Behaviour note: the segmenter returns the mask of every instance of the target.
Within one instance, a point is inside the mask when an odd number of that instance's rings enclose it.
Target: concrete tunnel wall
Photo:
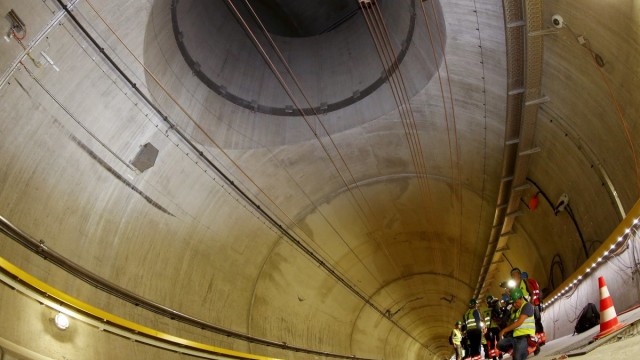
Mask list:
[[[56,251],[105,278],[154,301],[229,329],[313,349],[380,359],[441,358],[450,352],[445,337],[474,291],[495,213],[504,144],[507,78],[502,1],[442,1],[440,18],[448,64],[439,63],[443,94],[419,6],[415,1],[416,33],[402,64],[428,169],[430,201],[424,206],[401,122],[388,86],[382,86],[363,100],[321,116],[359,187],[346,186],[341,176],[351,181],[342,162],[338,174],[307,126],[298,117],[266,115],[229,103],[196,78],[180,53],[171,25],[170,1],[147,2],[90,1],[123,41],[110,31],[85,0],[78,3],[73,12],[147,95],[248,193],[381,309],[396,312],[392,318],[404,331],[366,305],[285,239],[215,175],[117,75],[67,17],[38,43],[1,89],[0,214]],[[542,107],[536,141],[543,151],[534,158],[529,173],[554,200],[563,192],[570,192],[577,218],[589,242],[602,241],[621,219],[609,189],[614,188],[623,209],[629,209],[638,198],[630,155],[605,88],[588,57],[566,30],[546,41],[543,87],[552,100]],[[52,358],[111,358],[109,348],[120,358],[182,358],[174,354],[117,338],[80,324],[62,335],[51,326],[51,311],[2,287],[2,309],[13,308],[21,321],[4,311],[0,337]],[[544,19],[559,11],[576,32],[584,32],[608,63],[604,69],[629,120],[638,113],[636,61],[640,53],[633,37],[638,27],[632,0],[606,5],[587,0],[579,11],[566,0],[544,5]],[[241,351],[289,359],[306,359],[315,357],[268,348],[191,328],[132,306],[92,288],[40,259],[3,236],[0,242],[2,256],[46,282],[107,311],[177,336]],[[545,280],[551,278],[549,263],[556,253],[565,259],[565,277],[581,263],[581,245],[569,219],[541,203],[539,211],[519,217],[510,248],[498,272],[506,277],[512,263]],[[61,10],[54,1],[0,1],[3,14],[13,7],[29,27],[25,45]],[[156,164],[142,174],[128,163],[147,141],[160,150]],[[388,0],[380,3],[391,22],[397,21],[396,47],[400,48],[411,18]],[[3,74],[23,50],[13,39],[1,45],[0,62]],[[286,107],[279,87],[265,81],[264,102]],[[335,47],[363,51],[362,33],[353,31],[348,46],[334,38]],[[340,92],[306,86],[316,104]],[[452,102],[455,106],[459,145],[452,145],[453,124],[446,122]],[[345,73],[326,77],[328,86],[338,79],[353,85],[362,81]],[[374,52],[364,61],[350,60],[379,73]],[[58,69],[47,63],[39,51],[47,53]],[[638,139],[637,125],[631,124],[632,141]],[[141,67],[148,66],[162,87]],[[323,133],[319,134],[325,147],[331,144]],[[601,185],[604,172],[612,185]],[[458,146],[460,167],[454,165]]]
[[[640,253],[640,239],[634,230],[626,243],[616,255],[607,259],[605,263],[583,278],[581,283],[565,295],[561,296],[560,300],[547,307],[543,313],[543,324],[548,337],[556,338],[573,334],[578,319],[585,305],[592,303],[600,308],[600,294],[598,279],[601,275],[605,281],[616,310],[618,314],[633,307],[637,306],[640,298],[640,279],[637,266]]]

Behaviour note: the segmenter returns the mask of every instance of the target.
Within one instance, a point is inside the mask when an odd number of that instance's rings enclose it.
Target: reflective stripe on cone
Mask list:
[[[627,326],[629,324],[619,323],[617,316],[613,303],[613,302],[603,277],[599,277],[600,299],[600,331],[594,338],[595,340],[610,334]]]

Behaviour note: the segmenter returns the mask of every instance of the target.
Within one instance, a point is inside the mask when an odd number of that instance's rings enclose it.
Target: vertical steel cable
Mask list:
[[[377,48],[391,87],[406,134],[415,168],[419,187],[424,201],[425,211],[430,198],[430,190],[427,175],[427,168],[412,110],[407,94],[406,85],[403,80],[402,73],[399,65],[396,60],[395,52],[389,36],[388,30],[385,25],[378,10],[375,1],[357,0],[361,8],[364,17]]]
[[[256,36],[231,0],[226,0],[227,4],[232,10],[237,18],[240,22],[262,56],[267,63],[285,91],[292,101],[309,127],[312,131],[339,175],[342,179],[346,189],[351,195],[356,204],[361,211],[361,221],[370,234],[372,232],[363,208],[362,208],[330,154],[327,148],[318,135],[313,129],[306,115],[302,109],[292,91],[275,65],[275,64],[259,41]],[[382,284],[361,258],[338,232],[336,228],[325,218],[328,224],[336,233],[340,238],[344,244],[370,275],[378,280],[382,286]],[[396,270],[400,274],[399,270],[393,261],[389,253],[384,244],[378,242],[391,264]],[[283,56],[281,60],[290,69]],[[323,129],[327,132],[327,136],[331,137],[323,124]],[[309,104],[311,109],[315,114],[315,109]],[[304,94],[300,86],[299,91]],[[339,150],[336,145],[336,150],[339,154]],[[290,75],[295,77],[292,71]],[[318,122],[322,123],[318,116]],[[343,164],[348,168],[346,162]],[[332,143],[335,144],[332,139]]]
[[[460,149],[457,131],[457,125],[456,120],[454,98],[451,83],[451,79],[443,37],[435,6],[434,1],[431,1],[431,8],[434,15],[436,31],[438,35],[439,43],[443,56],[443,61],[448,85],[450,104],[451,102],[451,112],[453,124],[455,149],[456,149],[456,162],[459,203],[459,224],[458,228],[459,232],[458,237],[458,241],[456,245],[456,253],[460,254],[462,238],[462,215],[463,207],[462,186],[462,182],[460,166]],[[454,275],[458,278],[462,256],[457,256]],[[424,8],[422,1],[420,1],[421,6]]]

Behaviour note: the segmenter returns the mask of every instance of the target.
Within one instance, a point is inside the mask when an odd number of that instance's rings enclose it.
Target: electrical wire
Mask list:
[[[195,120],[169,92],[164,87],[150,71],[133,53],[114,30],[98,12],[93,8],[96,13],[110,30],[133,56],[144,68],[149,74],[185,114],[203,133],[213,144],[217,146],[220,150],[254,185],[262,193],[267,197],[268,200],[281,210],[293,224],[299,227],[286,213],[275,204],[271,198],[266,195],[262,189],[258,187],[248,175],[228,156],[210,136],[210,135],[203,130]],[[372,303],[372,300],[363,297],[361,293],[355,293],[375,310],[381,314],[384,315],[378,307]],[[389,319],[392,323],[420,344],[426,348],[429,348],[419,341],[405,329],[401,327],[398,323]],[[328,265],[324,262],[321,262],[324,268],[328,269]],[[369,271],[368,267],[363,262],[363,266]],[[301,229],[305,235],[310,236],[302,229]],[[347,287],[353,288],[353,285],[349,284]],[[330,271],[331,272],[335,273],[335,269]],[[341,236],[338,232],[337,236]],[[88,0],[87,3],[91,5]],[[317,261],[314,257],[313,259]]]
[[[247,210],[251,213],[258,219],[258,213],[252,212],[246,204],[240,202],[238,198],[233,196],[226,186],[218,181],[217,181],[215,177],[211,176],[211,174],[207,172],[206,168],[199,166],[203,171],[217,183],[230,195]],[[316,245],[315,250],[323,253],[322,257],[331,260],[331,263],[336,264],[336,266],[340,267],[339,262],[336,260],[320,246],[321,245],[311,237],[309,237],[309,241]],[[287,170],[283,167],[283,168],[289,177],[303,193],[305,197],[313,206],[317,207],[312,201],[309,197],[302,189],[299,184]],[[179,144],[168,136],[168,132],[161,132],[166,137],[179,148]],[[301,254],[313,261],[313,259],[308,257],[306,253],[297,248],[298,247],[293,246],[294,250],[298,251]],[[182,151],[185,155],[197,165],[198,164],[193,158],[189,156],[189,153],[182,149]],[[345,269],[337,270],[336,271],[341,277],[345,277]],[[273,228],[266,222],[262,219],[261,221],[269,228],[275,233],[277,234],[277,231]],[[328,219],[324,215],[321,210],[318,209],[318,213],[328,222]],[[91,57],[87,52],[84,46],[81,45],[76,41],[81,47],[88,56]],[[281,163],[275,156],[271,150],[268,152],[277,160],[280,165]],[[205,151],[215,158],[215,156],[205,147]],[[106,76],[108,76],[104,70],[99,67],[96,62],[96,66],[101,69]],[[79,8],[76,12],[82,15],[82,13]],[[113,79],[110,80],[119,88],[119,87]],[[362,292],[362,289],[361,289],[355,285],[353,286]],[[107,42],[105,38],[101,36],[100,37],[103,41]],[[187,214],[195,220],[194,216],[187,213]],[[333,229],[339,236],[340,235],[334,227]],[[263,205],[265,205],[261,200],[257,200]],[[209,227],[201,223],[204,227],[209,228]],[[126,96],[127,94],[121,89],[120,89]],[[74,39],[76,38],[70,33],[69,33]],[[138,109],[138,105],[136,102],[135,105]],[[82,17],[88,21],[85,16]],[[154,124],[157,129],[158,125]],[[96,31],[95,27],[91,27]],[[112,51],[116,51],[110,47]],[[131,70],[131,68],[127,66],[127,68]],[[230,171],[226,167],[225,170]],[[147,114],[144,116],[148,118]],[[333,225],[329,223],[330,227]],[[117,57],[122,60],[119,56]],[[96,14],[99,16],[101,14]],[[105,24],[108,26],[110,24]],[[143,80],[137,78],[141,81]],[[95,9],[92,10],[96,11]]]
[[[552,290],[556,288],[555,280],[553,275],[553,271],[556,266],[560,269],[561,280],[559,281],[563,281],[565,278],[564,266],[560,254],[555,254],[551,261],[549,273],[548,286],[549,289]]]
[[[243,173],[248,179],[248,175],[247,174],[243,172]],[[255,185],[259,190],[259,186],[258,188],[257,184],[254,183],[254,187]],[[234,163],[234,164],[237,168],[238,165]],[[114,35],[118,36],[117,35],[117,33],[116,35],[114,31]],[[120,38],[119,40],[122,42],[122,41]],[[113,32],[113,31],[111,28],[112,32]],[[240,170],[242,171],[241,168]],[[210,140],[212,140],[211,138]],[[347,188],[349,188],[348,186]],[[175,100],[174,99],[174,101],[175,101]],[[184,110],[183,111],[184,113]],[[414,122],[414,124],[415,124],[415,123]],[[196,125],[197,127],[197,124]],[[201,130],[202,132],[202,129]],[[215,143],[214,142],[214,144],[215,144]],[[232,162],[233,162],[233,161],[232,160]],[[250,178],[249,177],[249,179],[250,179]],[[265,195],[266,195],[266,194],[265,193]],[[276,204],[276,206],[277,206],[277,205]]]
[[[458,187],[460,202],[459,216],[460,222],[460,237],[459,242],[461,242],[462,232],[462,211],[463,207],[462,184],[462,176],[460,168],[461,159],[460,156],[460,149],[455,108],[455,99],[453,95],[453,88],[451,82],[451,78],[445,47],[443,34],[440,28],[440,23],[435,6],[434,1],[430,1],[430,3],[434,16],[436,28],[442,53],[449,93],[449,99],[451,106],[451,110],[453,125],[456,154],[456,163],[458,178]],[[476,16],[476,20],[478,21],[477,14],[477,6],[475,0],[474,0],[474,4]],[[456,272],[459,272],[459,268],[461,262],[459,258]],[[479,30],[479,21],[478,24],[478,34],[480,43],[481,45],[481,40]],[[482,66],[483,72],[482,80],[484,85],[484,66]],[[485,116],[486,114],[486,100],[485,103]],[[421,6],[424,3],[420,2]],[[461,244],[459,244],[460,249]]]
[[[168,132],[163,132],[158,129],[158,131],[180,150],[191,161],[203,171],[203,173],[217,184],[241,206],[249,213],[275,234],[281,236],[279,232],[268,223],[254,211],[247,206],[246,202],[241,201],[238,197],[233,195],[229,187],[226,187],[193,157],[189,156],[187,150],[179,146],[178,142],[171,138]],[[125,96],[148,121],[158,128],[158,125],[151,120],[148,114],[141,109],[138,103],[134,102],[113,78],[109,77],[106,71],[103,69],[94,60],[94,64]],[[61,103],[35,76],[21,61],[21,64],[30,76],[54,102],[72,117],[74,121],[78,122],[79,120],[69,113],[68,107]],[[167,199],[185,214],[201,226],[212,231],[211,227],[201,221],[178,205],[174,200]],[[63,27],[75,42],[83,51],[88,58],[93,58],[88,52],[87,47],[83,46],[67,28],[65,23]],[[142,182],[162,193],[154,185],[143,178],[140,178]],[[126,165],[130,165],[120,158],[109,148],[106,149]],[[305,256],[307,255],[296,247],[292,248]],[[106,147],[99,139],[95,138],[99,143]],[[84,124],[78,124],[84,129]],[[90,137],[95,135],[89,132]]]
[[[11,30],[12,34],[16,39],[17,40],[21,41],[22,40],[26,37],[27,33],[27,32],[26,28],[24,28],[22,36],[18,36],[17,33],[13,27]]]
[[[426,163],[409,100],[405,97],[407,92],[404,83],[400,67],[396,60],[395,51],[388,35],[388,31],[375,2],[369,2],[358,0],[362,13],[379,55],[380,59],[397,106],[400,118],[404,128],[410,152],[416,173],[418,184],[426,211],[428,212],[428,205],[430,198],[430,189],[427,174]]]
[[[274,73],[278,78],[285,89],[285,90],[294,103],[297,108],[306,121],[306,115],[297,102],[291,91],[286,84],[286,83],[277,70],[277,69],[262,47],[250,28],[237,9],[230,0],[227,0],[227,4],[232,8],[234,12],[244,26],[246,31],[250,36],[254,42],[255,45],[259,47],[259,50],[272,69]],[[269,39],[272,45],[276,51],[282,62],[290,73],[301,93],[305,94],[295,76],[286,62],[286,61],[266,30],[249,4],[245,1],[254,16],[258,21],[265,34]],[[316,116],[315,110],[305,95],[303,96]],[[320,123],[326,132],[326,129],[318,117]],[[307,122],[308,125],[313,131],[313,127]],[[338,173],[342,176],[339,171],[336,166]],[[415,339],[413,336],[408,333],[407,334]],[[358,255],[354,251],[354,255]],[[327,134],[330,138],[328,131]],[[332,143],[335,144],[332,139]],[[349,189],[348,185],[346,189]],[[343,161],[345,160],[341,157]],[[345,166],[347,165],[345,161]],[[415,128],[415,121],[414,126]]]
[[[367,214],[350,187],[354,186],[369,209],[369,213],[375,216],[370,204],[361,189],[346,161],[309,99],[295,74],[275,42],[251,5],[245,0],[245,4],[248,9],[275,51],[280,61],[285,67],[288,73],[293,80],[295,85],[310,109],[326,135],[351,179],[352,185],[348,184],[347,179],[343,176],[324,143],[315,130],[293,93],[273,62],[260,43],[256,36],[235,6],[231,1],[227,1],[228,5],[242,24],[244,28],[276,76],[303,118],[305,122],[316,138],[342,181],[346,189],[351,195],[356,205],[361,213],[361,221],[371,234],[371,230]],[[383,243],[379,243],[393,267],[400,273]],[[343,241],[352,253],[365,267],[364,262],[355,252],[347,242]],[[375,276],[370,270],[371,276]]]
[[[111,32],[145,70],[156,83],[198,129],[225,157],[234,167],[238,169],[245,178],[250,181],[253,186],[272,204],[287,218],[290,223],[295,225],[298,228],[310,239],[313,238],[303,229],[259,186],[245,171],[213,138],[184,107],[166,88],[159,80],[134,53],[126,44],[109,23],[106,21],[89,0],[84,2],[86,2]]]
[[[227,0],[227,4],[242,25],[245,31],[267,63],[287,94],[290,98],[323,149],[327,157],[342,180],[346,190],[349,192],[361,213],[357,212],[363,224],[367,229],[368,234],[372,233],[369,223],[367,219],[367,214],[360,205],[350,186],[338,168],[327,148],[314,129],[293,93],[293,92],[256,36],[231,0]],[[327,136],[331,142],[351,177],[353,182],[372,212],[369,203],[364,196],[345,160],[305,93],[291,68],[255,12],[250,4],[246,3],[249,9],[268,38],[272,46],[279,56],[280,60],[294,80],[298,89],[321,125]],[[382,285],[382,283],[364,261],[325,216],[317,205],[316,208],[326,222],[335,232],[352,255],[358,260],[368,273]],[[372,239],[378,244],[385,254],[385,255],[400,277],[401,273],[384,244],[376,239]]]
[[[31,52],[27,50],[27,47],[23,44],[22,40],[26,35],[26,28],[24,31],[24,35],[20,38],[12,27],[11,32],[12,36],[18,43],[26,52],[26,54],[33,63],[37,68],[41,68],[42,64],[32,56]]]
[[[268,62],[272,70],[279,79],[300,113],[306,120],[306,115],[297,102],[291,91],[284,80],[278,72],[275,66],[264,50],[246,22],[230,0],[226,2],[233,10],[235,14],[239,19],[241,23],[245,26],[245,31],[250,34],[250,36],[262,54]],[[290,75],[294,80],[298,89],[302,94],[307,103],[314,113],[322,127],[336,148],[338,150],[321,120],[315,110],[306,96],[295,75],[287,63],[284,57],[253,9],[245,0],[246,4],[256,20],[257,20],[264,33],[267,37],[282,62],[288,70]],[[428,348],[407,331],[400,327],[404,332],[426,348]],[[364,264],[357,254],[352,250],[353,254]],[[340,154],[341,159],[344,163],[345,166],[347,166],[346,162]],[[307,122],[310,128],[313,132],[312,126]],[[389,260],[393,263],[393,262],[388,254]],[[349,188],[345,180],[345,184],[349,190]],[[339,171],[336,166],[338,173],[342,176]],[[387,251],[383,246],[383,250]],[[350,176],[352,175],[349,169]],[[322,143],[318,137],[318,140]],[[330,156],[327,151],[327,155]],[[318,135],[314,132],[316,136]]]
[[[247,193],[238,188],[232,180],[218,169],[210,160],[203,156],[203,152],[194,143],[187,139],[173,123],[169,121],[166,115],[159,113],[166,122],[168,122],[171,128],[178,133],[210,165],[234,187],[239,194],[252,203],[252,206],[278,228],[290,240],[337,280],[358,297],[380,314],[384,316],[384,312],[367,297],[355,289],[354,286],[338,275],[336,271],[311,250],[304,245],[302,241],[294,237],[288,232],[277,222],[273,216],[269,214],[252,200],[248,197]],[[89,38],[105,57],[116,69],[130,84],[139,95],[144,97],[150,106],[154,107],[153,103],[143,94],[131,80],[113,61],[104,50],[88,33],[81,25],[70,11],[69,7],[60,0],[57,0],[66,12]],[[193,123],[197,128],[202,129],[189,112],[171,95],[168,91],[167,94]],[[255,184],[251,178],[246,175],[242,168],[238,168],[254,185],[260,191],[277,207],[282,211],[265,192]],[[203,134],[217,147],[217,143],[213,140],[209,134],[203,131]],[[114,34],[133,55],[131,51],[115,32],[110,28]],[[233,159],[229,158],[227,153],[220,149],[221,152],[232,162],[237,166]],[[166,91],[162,85],[150,71],[149,73],[154,79]],[[140,60],[134,55],[137,61],[141,61]],[[105,25],[109,25],[105,20]],[[155,111],[160,111],[156,107]],[[284,213],[289,219],[288,215]]]
[[[635,149],[635,145],[630,133],[629,125],[625,118],[624,114],[610,82],[600,66],[598,58],[600,55],[593,51],[589,40],[583,37],[585,42],[582,44],[578,36],[569,25],[565,21],[564,26],[571,32],[575,39],[590,55],[592,62],[601,78],[607,90],[610,99],[617,115],[619,121],[622,126],[624,135],[626,141],[632,156],[634,165],[634,172],[639,193],[640,191],[640,173],[637,155]]]

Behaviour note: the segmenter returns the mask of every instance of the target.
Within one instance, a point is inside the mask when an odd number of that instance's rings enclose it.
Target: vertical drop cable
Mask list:
[[[375,4],[366,4],[360,1],[359,2],[364,16],[377,48],[391,87],[405,131],[416,170],[416,174],[418,178],[418,184],[425,202],[425,207],[429,197],[429,191],[428,180],[426,180],[426,168],[419,143],[416,139],[411,127],[409,118],[411,110],[401,88],[402,85],[397,75],[396,71],[400,72],[398,64],[394,61],[394,57],[391,53],[390,45],[386,41],[380,22],[375,15],[375,10],[371,10],[371,14],[366,10],[370,7],[375,7]]]
[[[97,11],[92,5],[89,0],[87,2],[101,19],[101,20],[137,61],[176,105],[187,117],[203,134],[256,188],[260,193],[284,215],[291,224],[300,230],[309,240],[313,241],[311,236],[290,217],[244,170],[238,163],[231,158],[228,154],[194,118],[192,114],[186,110],[182,104],[175,98],[157,78],[134,54],[109,24]],[[285,232],[285,236],[295,245],[311,258],[318,263],[330,274],[377,312],[384,315],[382,310],[352,285],[345,280],[338,273],[316,254],[308,248],[299,240],[291,235],[270,215],[258,205],[254,204],[257,210],[279,229]],[[128,81],[130,80],[112,61],[100,46],[96,43],[94,39],[90,38],[94,44],[107,58],[122,76]],[[176,131],[181,131],[172,123],[169,125]],[[63,8],[68,9],[61,0],[57,0]],[[161,113],[161,117],[168,122],[168,117]],[[202,157],[202,150],[194,148]],[[181,137],[188,141],[185,135],[180,132]],[[158,109],[147,99],[152,107],[158,111]],[[246,194],[238,188],[238,190],[246,197]],[[336,234],[344,241],[345,241],[339,233]],[[231,184],[235,186],[234,182],[228,179]],[[137,91],[141,90],[132,84]],[[196,144],[189,143],[193,146]],[[144,97],[146,96],[139,92]]]
[[[436,24],[436,28],[443,57],[443,61],[445,66],[445,70],[450,98],[454,133],[458,179],[459,209],[459,237],[457,245],[456,253],[460,254],[462,237],[462,212],[463,208],[462,185],[460,166],[460,148],[458,138],[454,99],[451,83],[451,79],[443,37],[435,6],[434,1],[431,1],[431,6]],[[461,262],[460,259],[460,255],[456,259],[456,264],[455,271],[456,277],[459,272]],[[477,8],[476,10],[476,17],[477,15]],[[474,7],[475,5],[475,0],[474,1]],[[477,30],[479,31],[479,26]]]
[[[274,63],[258,40],[257,37],[249,27],[246,21],[241,15],[231,0],[227,0],[228,5],[233,11],[238,19],[243,25],[245,30],[248,34],[276,76],[296,107],[301,113],[308,125],[311,126],[306,116],[299,105],[291,90],[280,73],[277,69]],[[319,142],[345,184],[346,188],[350,193],[359,208],[363,213],[361,219],[365,227],[371,232],[368,222],[366,218],[366,214],[357,201],[357,199],[350,189],[348,185],[329,154],[323,142],[318,138]],[[374,278],[377,278],[357,253],[353,249],[344,238],[330,222],[322,215],[324,217],[328,224],[340,238],[344,244],[355,257],[363,266],[368,273]],[[380,244],[382,246],[392,265],[399,272],[388,251]]]
[[[346,161],[322,120],[306,94],[286,59],[260,19],[254,9],[247,0],[245,0],[245,4],[260,27],[267,38],[270,44],[276,53],[281,62],[285,67],[308,106],[312,111],[316,119],[321,126],[337,153],[342,163],[350,176],[352,183],[357,189],[372,215],[375,215],[371,206],[361,189]],[[314,130],[310,123],[306,122],[310,129],[319,141],[321,141]],[[344,178],[342,178],[345,188],[350,191],[350,187]],[[337,172],[342,177],[336,165],[334,164]],[[356,197],[352,194],[354,200],[358,204]],[[360,208],[361,211],[366,215],[364,209]],[[302,109],[298,109],[301,114],[303,113]],[[245,29],[246,31],[250,31],[250,29]],[[330,156],[327,151],[327,156]]]

